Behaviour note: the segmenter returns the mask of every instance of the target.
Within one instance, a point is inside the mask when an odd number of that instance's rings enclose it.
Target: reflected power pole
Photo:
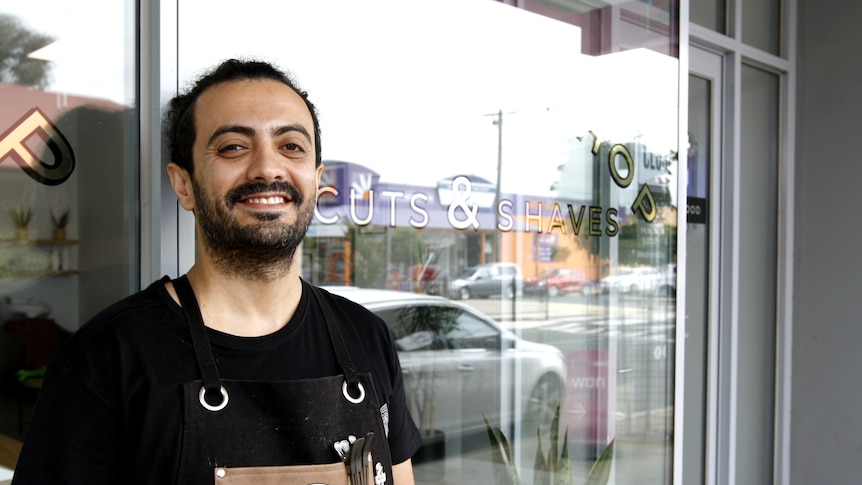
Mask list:
[[[497,157],[497,164],[496,183],[493,210],[495,215],[494,232],[494,248],[493,259],[497,262],[501,261],[500,249],[501,239],[498,228],[499,224],[499,212],[498,208],[501,196],[502,151],[503,115],[502,109],[497,112],[485,115],[494,117],[493,124],[497,126],[498,132]]]

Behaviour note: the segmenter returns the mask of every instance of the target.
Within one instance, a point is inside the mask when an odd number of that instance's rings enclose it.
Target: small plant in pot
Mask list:
[[[22,204],[15,205],[9,209],[9,213],[14,226],[16,239],[20,241],[25,241],[29,240],[29,230],[28,226],[32,219],[32,211],[29,206],[26,206]]]
[[[66,241],[66,227],[69,221],[70,216],[68,208],[57,210],[53,209],[50,211],[53,228],[52,237],[54,241]]]
[[[558,404],[549,431],[550,439],[547,457],[543,451],[542,429],[537,429],[538,445],[534,465],[534,485],[575,485],[568,449],[568,441],[567,430],[564,434],[560,451],[559,427],[561,405]],[[523,485],[510,442],[498,426],[494,426],[485,418],[486,429],[490,440],[492,459],[495,475],[495,483],[502,485]],[[592,465],[585,478],[584,485],[607,485],[611,474],[614,449],[613,439]]]

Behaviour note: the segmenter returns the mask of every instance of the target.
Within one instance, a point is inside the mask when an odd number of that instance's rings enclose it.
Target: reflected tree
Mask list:
[[[405,384],[409,407],[416,417],[421,434],[425,437],[431,436],[438,432],[435,425],[436,399],[436,367],[435,359],[439,357],[435,352],[453,348],[450,333],[457,328],[457,320],[461,310],[443,306],[431,306],[419,305],[405,307],[398,312],[397,323],[393,329],[400,348],[412,351],[431,351],[426,354],[428,360],[412,372],[409,379],[405,379]]]
[[[413,291],[422,292],[422,280],[426,267],[430,263],[428,248],[419,231],[411,228],[397,228],[392,231],[391,236],[391,264],[405,268],[410,268],[407,274],[411,280],[411,284]]]
[[[34,32],[25,27],[23,23],[16,17],[6,14],[0,14],[0,82],[4,83],[26,85],[44,89],[50,82],[50,64],[46,61],[29,57],[31,53],[53,42],[54,38],[47,35]]]
[[[422,238],[418,230],[410,228],[395,228],[391,234],[391,244],[392,248],[391,261],[394,264],[401,264],[408,266],[423,262],[427,252],[426,244]]]
[[[361,287],[380,288],[384,286],[386,274],[386,252],[380,250],[383,240],[383,231],[375,231],[369,228],[360,226],[350,226],[347,231],[346,238],[352,242],[353,253],[352,257],[353,271],[353,284]]]

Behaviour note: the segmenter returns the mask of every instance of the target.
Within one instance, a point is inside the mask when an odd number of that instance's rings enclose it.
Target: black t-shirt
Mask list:
[[[15,484],[74,483],[174,483],[179,465],[183,424],[183,384],[200,378],[184,314],[165,289],[166,277],[142,291],[111,306],[81,327],[49,365],[15,474]],[[238,337],[206,328],[222,379],[277,381],[341,375],[323,318],[307,283],[303,282],[303,294],[294,317],[280,331],[261,337]],[[407,410],[400,365],[386,324],[366,309],[350,301],[323,291],[333,310],[357,370],[372,374],[379,404],[388,408],[388,437],[393,465],[411,458],[422,440]]]

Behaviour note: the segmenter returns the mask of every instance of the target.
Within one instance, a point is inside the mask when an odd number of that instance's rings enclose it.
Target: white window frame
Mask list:
[[[739,194],[741,70],[745,64],[777,74],[780,84],[779,117],[778,244],[777,266],[775,406],[773,472],[774,484],[790,485],[790,423],[792,352],[792,311],[794,208],[794,165],[796,62],[797,0],[782,0],[781,56],[777,56],[746,45],[742,41],[742,0],[728,0],[731,36],[727,36],[688,22],[689,0],[681,0],[683,17],[681,32],[689,36],[680,40],[686,55],[688,44],[722,54],[725,61],[725,94],[724,161],[725,166],[723,185],[731,185],[721,195],[731,199],[722,201],[729,225],[723,228],[722,285],[718,296],[722,315],[719,322],[724,336],[729,337],[731,343],[720,348],[718,373],[726,376],[721,382],[713,383],[709,391],[712,396],[722,396],[714,404],[719,405],[716,429],[708,434],[711,441],[705,448],[715,453],[706,460],[716,462],[707,483],[736,483],[736,421],[735,398],[740,370],[737,366],[738,294],[739,216]],[[682,455],[675,455],[675,460],[680,460]]]

